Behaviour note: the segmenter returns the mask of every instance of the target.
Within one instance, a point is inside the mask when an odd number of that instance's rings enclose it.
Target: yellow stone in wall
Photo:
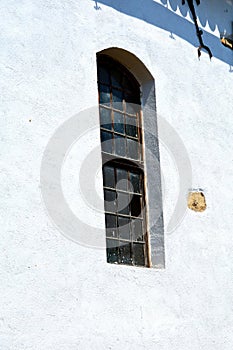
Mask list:
[[[206,203],[204,194],[201,192],[190,192],[188,198],[188,208],[197,212],[201,212],[205,210],[206,208]]]

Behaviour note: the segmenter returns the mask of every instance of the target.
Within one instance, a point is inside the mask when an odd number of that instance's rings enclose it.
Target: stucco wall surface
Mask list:
[[[232,90],[233,76],[232,70],[233,58],[232,52],[221,45],[217,36],[224,28],[230,31],[233,12],[232,1],[221,1],[205,1],[203,13],[199,6],[200,24],[204,30],[204,41],[211,47],[214,56],[211,62],[205,52],[197,60],[195,29],[187,16],[187,8],[178,9],[174,1],[124,1],[58,0],[2,0],[0,5],[1,13],[0,33],[1,105],[0,132],[1,148],[1,189],[0,220],[1,224],[0,283],[0,350],[83,350],[90,349],[231,350],[233,341],[233,304],[232,300],[233,288],[232,191],[233,164],[232,160],[233,108]],[[47,144],[57,128],[74,115],[98,103],[96,61],[96,53],[108,47],[119,47],[136,55],[145,65],[155,79],[157,108],[158,115],[169,123],[183,141],[192,166],[192,188],[203,188],[208,209],[200,213],[187,210],[182,221],[171,233],[166,231],[175,206],[181,182],[177,172],[176,161],[165,143],[161,141],[160,149],[164,204],[166,268],[161,270],[112,265],[106,263],[105,250],[85,247],[66,238],[50,219],[42,199],[40,180],[41,161]],[[78,191],[78,170],[91,148],[99,143],[99,132],[94,130],[81,137],[69,151],[65,160],[62,178],[64,193],[74,212],[93,226],[104,228],[104,216],[90,210]],[[97,193],[103,197],[101,170],[95,176]],[[93,125],[98,121],[98,116],[93,114]],[[99,152],[99,165],[101,169],[101,158]],[[183,195],[188,196],[189,187]]]

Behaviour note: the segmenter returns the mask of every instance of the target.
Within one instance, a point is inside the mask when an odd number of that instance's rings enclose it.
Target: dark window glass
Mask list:
[[[110,83],[110,76],[108,71],[105,67],[101,66],[99,66],[98,73],[98,78],[99,82],[105,83],[108,84]]]
[[[111,130],[112,128],[111,111],[108,109],[104,108],[100,108],[100,117],[101,127],[106,129]]]
[[[112,215],[106,214],[105,218],[106,224],[107,237],[117,238],[118,234],[117,227],[117,217],[114,215]]]
[[[118,212],[121,214],[129,215],[129,205],[130,199],[129,194],[120,192],[118,192]]]
[[[103,166],[103,177],[105,208],[106,242],[107,250],[107,262],[112,263],[143,266],[147,265],[146,233],[146,228],[144,208],[144,187],[143,158],[141,150],[141,134],[140,91],[138,83],[130,73],[123,67],[112,59],[102,56],[98,58],[98,78],[100,113],[101,139]]]
[[[131,79],[129,79],[127,75],[124,75],[122,84],[125,90],[128,91],[133,91],[134,89],[133,83]]]
[[[112,90],[112,104],[113,108],[120,110],[123,110],[123,94],[121,90],[113,89]]]
[[[119,242],[118,240],[108,239],[106,240],[107,250],[107,262],[112,263],[118,263],[118,258],[119,254],[118,250]]]
[[[132,264],[132,258],[131,247],[131,243],[123,242],[120,241],[119,244],[119,257],[120,263],[130,265]]]
[[[143,265],[145,260],[144,253],[144,245],[140,243],[133,243],[134,260],[134,264],[139,266]]]
[[[126,111],[128,114],[132,114],[134,115],[139,112],[138,98],[132,95],[125,93],[125,97]]]
[[[139,159],[139,146],[138,142],[132,139],[127,138],[127,156],[131,159],[135,159],[135,160]]]
[[[117,189],[127,191],[128,185],[128,174],[127,170],[121,168],[117,168],[116,171],[116,180],[117,182],[116,187]]]
[[[104,185],[105,187],[109,187],[114,188],[115,186],[115,182],[114,167],[105,166],[103,169],[103,177]]]
[[[110,104],[110,89],[109,87],[105,85],[99,84],[100,90],[100,104],[108,104],[106,105]]]
[[[115,154],[120,156],[125,157],[126,155],[126,139],[122,136],[115,134],[114,138],[115,144]]]
[[[135,217],[137,217],[141,215],[142,214],[141,211],[141,196],[139,195],[133,194],[135,195],[131,195],[131,215]]]
[[[135,220],[132,220],[131,224],[132,228],[133,241],[142,241],[144,240],[144,236],[143,229],[142,220],[137,219],[133,219]]]
[[[102,151],[110,153],[112,153],[113,149],[112,142],[112,134],[109,132],[101,131],[101,143]]]
[[[108,212],[116,212],[117,210],[117,195],[115,191],[107,190],[105,190],[104,193],[105,206],[105,210]]]
[[[119,88],[123,87],[122,86],[122,74],[120,70],[114,69],[111,72],[111,78],[112,86]]]
[[[127,240],[130,240],[130,219],[126,217],[120,217],[119,215],[118,219],[119,233],[119,238]]]
[[[124,115],[120,113],[116,112],[114,112],[114,131],[120,133],[124,134],[125,131],[124,130],[125,127],[124,122]]]
[[[132,191],[136,193],[140,193],[141,191],[141,181],[140,174],[138,173],[136,173],[132,171],[130,171],[130,177],[129,181],[130,181],[132,187]]]
[[[138,135],[137,126],[137,119],[135,117],[131,117],[127,116],[126,119],[126,134],[129,136],[135,137],[135,139]]]

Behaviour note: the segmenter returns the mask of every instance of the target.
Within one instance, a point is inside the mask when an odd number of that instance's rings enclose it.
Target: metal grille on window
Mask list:
[[[143,266],[148,266],[146,221],[144,185],[144,168],[142,148],[141,120],[140,97],[140,88],[138,83],[127,69],[115,61],[102,55],[98,57],[98,81],[101,140],[103,168],[103,179],[105,207],[106,238],[107,254],[107,262],[112,263]]]

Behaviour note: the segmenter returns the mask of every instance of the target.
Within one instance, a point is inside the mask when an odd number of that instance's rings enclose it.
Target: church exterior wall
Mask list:
[[[197,8],[205,44],[211,48],[213,55],[211,62],[205,52],[197,59],[195,28],[187,15],[187,9],[174,1],[131,1],[127,4],[121,1],[64,1],[2,0],[1,47],[0,55],[1,71],[1,173],[1,274],[0,281],[1,289],[0,342],[2,350],[127,349],[200,349],[232,349],[232,292],[232,253],[233,245],[231,236],[233,204],[232,199],[232,139],[233,121],[232,78],[233,53],[219,42],[219,30],[231,31],[233,8],[231,1],[206,1]],[[40,181],[41,166],[46,148],[58,128],[75,116],[82,118],[86,111],[98,105],[96,53],[111,47],[127,50],[143,62],[154,79],[160,148],[165,238],[165,267],[161,269],[133,267],[107,264],[105,249],[94,248],[70,239],[50,217],[43,199],[43,185]],[[66,200],[75,214],[89,225],[102,230],[101,245],[105,243],[104,214],[94,211],[96,196],[89,196],[93,202],[87,204],[80,192],[78,175],[92,149],[97,149],[96,163],[100,169],[95,178],[95,187],[100,199],[103,198],[99,130],[89,125],[87,129],[67,151],[62,169],[62,186]],[[187,208],[189,191],[203,191],[206,202],[206,210],[198,213]],[[173,216],[179,195],[183,212],[178,223]],[[98,125],[98,112],[93,114],[93,126]],[[186,163],[191,164],[192,174],[187,171]],[[86,187],[92,174],[87,174]],[[171,134],[166,134],[166,126],[170,128]],[[183,154],[189,157],[183,163]]]

